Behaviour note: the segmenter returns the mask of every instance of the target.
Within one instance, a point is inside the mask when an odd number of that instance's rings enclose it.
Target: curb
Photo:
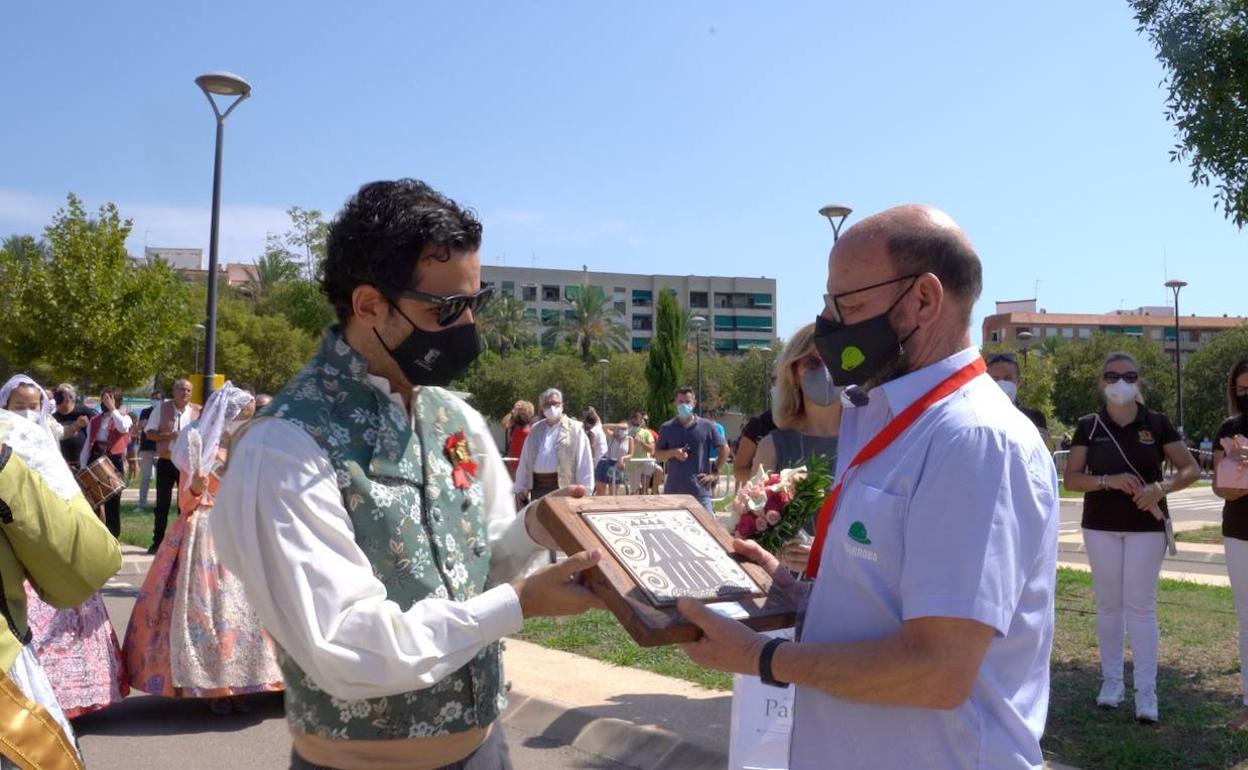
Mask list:
[[[502,721],[524,732],[552,739],[590,753],[643,770],[724,770],[728,761],[727,753],[708,749],[689,742],[672,732],[658,727],[638,725],[621,719],[594,716],[588,709],[566,705],[512,691],[511,706]]]
[[[1225,557],[1224,552],[1212,551],[1197,551],[1184,548],[1180,546],[1177,555],[1173,556],[1166,555],[1164,563],[1182,562],[1225,565]],[[1086,548],[1082,542],[1059,542],[1058,553],[1079,554],[1086,554]]]

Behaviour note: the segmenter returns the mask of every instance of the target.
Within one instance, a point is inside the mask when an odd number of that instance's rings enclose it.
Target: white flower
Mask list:
[[[438,715],[438,719],[443,722],[454,720],[461,718],[463,714],[463,706],[457,701],[451,701],[444,704]]]

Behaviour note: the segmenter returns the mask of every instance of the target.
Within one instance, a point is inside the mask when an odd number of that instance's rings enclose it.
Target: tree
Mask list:
[[[491,302],[476,320],[483,341],[488,348],[497,352],[503,357],[507,357],[511,352],[533,344],[535,337],[530,319],[525,317],[525,304],[512,296],[503,295]]]
[[[1121,351],[1132,355],[1139,364],[1141,378],[1140,390],[1150,408],[1164,412],[1173,420],[1175,399],[1173,359],[1165,354],[1161,347],[1151,340],[1111,333],[1097,333],[1088,342],[1059,344],[1053,348],[1053,374],[1056,385],[1053,392],[1053,405],[1056,418],[1069,425],[1076,423],[1079,418],[1098,409],[1103,402],[1100,392],[1103,360],[1110,352]]]
[[[256,260],[254,276],[246,283],[245,292],[255,299],[260,299],[270,295],[283,284],[300,278],[300,266],[290,259],[288,252],[281,250],[266,250],[266,253]]]
[[[1032,347],[1026,356],[1003,343],[997,343],[985,347],[982,352],[985,359],[990,359],[994,353],[1008,352],[1015,354],[1022,380],[1017,397],[1017,404],[1038,410],[1050,419],[1054,418],[1053,392],[1055,386],[1053,357],[1040,347]]]
[[[48,244],[42,240],[37,240],[31,235],[15,235],[7,236],[0,245],[0,251],[5,252],[19,263],[45,261],[50,257]]]
[[[654,330],[645,375],[649,390],[648,409],[652,424],[657,425],[674,417],[673,396],[674,390],[683,384],[683,348],[685,337],[684,319],[674,291],[666,289],[660,292],[656,304]]]
[[[623,324],[623,319],[601,290],[594,291],[586,284],[582,284],[580,291],[569,298],[572,306],[554,327],[543,334],[543,344],[549,346],[560,340],[568,341],[580,348],[583,363],[587,366],[593,362],[592,350],[595,345],[602,345],[609,349],[621,351],[627,350],[630,338]]]
[[[1186,434],[1195,439],[1207,437],[1213,439],[1223,420],[1228,416],[1227,389],[1228,377],[1233,364],[1248,354],[1248,326],[1242,326],[1218,334],[1188,357],[1183,366],[1185,426]]]
[[[323,268],[328,230],[328,226],[319,210],[313,209],[306,210],[294,205],[286,212],[291,221],[291,229],[282,234],[270,234],[266,241],[266,254],[283,254],[288,261],[296,265],[305,279],[309,281],[319,281]]]
[[[6,298],[0,305],[0,354],[12,365],[50,381],[73,381],[90,388],[112,384],[128,389],[147,381],[172,353],[187,327],[191,326],[185,286],[164,262],[138,263],[131,262],[124,245],[132,223],[122,219],[114,203],[101,206],[94,218],[89,217],[80,200],[72,192],[46,229],[47,250],[45,259],[31,259],[0,250],[0,285],[5,286]]]
[[[1248,132],[1243,128],[1248,122],[1248,9],[1242,0],[1129,0],[1138,23],[1137,32],[1146,33],[1157,49],[1157,57],[1169,76],[1166,118],[1174,123],[1178,142],[1170,152],[1171,161],[1190,163],[1192,185],[1209,186],[1211,178],[1217,180],[1218,201],[1226,216],[1241,228],[1248,222]]]

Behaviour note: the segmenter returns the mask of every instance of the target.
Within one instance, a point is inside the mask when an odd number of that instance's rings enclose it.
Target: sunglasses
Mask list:
[[[825,368],[822,358],[816,354],[811,354],[800,359],[796,362],[803,371],[816,371]]]
[[[1134,383],[1138,381],[1139,377],[1138,372],[1131,371],[1122,373],[1107,371],[1102,374],[1103,380],[1109,383],[1115,383],[1121,380],[1130,383]]]
[[[1017,365],[1017,359],[1014,353],[998,353],[993,355],[985,362],[990,366],[999,362],[1006,362],[1012,364]]]
[[[438,307],[438,322],[440,326],[446,327],[456,322],[466,310],[471,310],[474,315],[478,313],[487,306],[494,296],[494,286],[483,285],[479,291],[473,294],[463,295],[436,295],[410,290],[403,290],[395,293],[399,297],[431,303]]]

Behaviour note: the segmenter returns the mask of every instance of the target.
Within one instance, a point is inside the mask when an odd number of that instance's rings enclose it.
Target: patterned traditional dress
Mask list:
[[[188,474],[184,474],[179,496],[180,514],[162,542],[133,609],[123,649],[130,686],[144,692],[172,697],[212,698],[281,690],[284,686],[272,643],[248,603],[241,582],[217,562],[209,526],[218,478],[210,474],[207,493],[199,497],[190,491]],[[224,448],[217,453],[223,462]]]
[[[27,618],[32,634],[32,647],[42,665],[56,693],[58,702],[68,718],[72,719],[106,707],[125,698],[131,689],[125,677],[120,647],[101,595],[97,593],[77,607],[59,610],[42,601],[30,584],[26,582]]]

